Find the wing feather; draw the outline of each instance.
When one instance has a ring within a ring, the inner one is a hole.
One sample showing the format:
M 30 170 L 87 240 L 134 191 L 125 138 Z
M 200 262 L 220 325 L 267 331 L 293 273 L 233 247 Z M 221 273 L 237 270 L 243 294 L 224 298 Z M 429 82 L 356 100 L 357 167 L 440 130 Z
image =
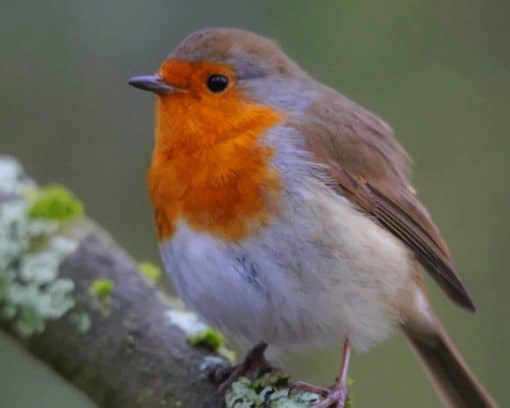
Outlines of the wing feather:
M 316 161 L 326 167 L 333 188 L 348 199 L 403 242 L 414 254 L 416 258 L 431 275 L 453 302 L 470 311 L 475 311 L 475 305 L 469 293 L 454 269 L 448 249 L 438 230 L 425 208 L 414 195 L 409 179 L 409 157 L 394 137 L 391 128 L 374 115 L 335 91 L 325 88 L 323 93 L 302 117 L 294 117 L 289 121 L 305 136 L 306 146 Z

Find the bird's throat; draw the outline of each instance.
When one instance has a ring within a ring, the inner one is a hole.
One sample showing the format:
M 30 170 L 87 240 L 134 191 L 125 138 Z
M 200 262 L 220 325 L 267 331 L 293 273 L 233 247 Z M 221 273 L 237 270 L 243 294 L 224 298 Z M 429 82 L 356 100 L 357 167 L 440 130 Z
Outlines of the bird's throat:
M 254 233 L 269 222 L 276 211 L 280 189 L 280 177 L 270 163 L 275 151 L 263 142 L 263 137 L 269 128 L 281 122 L 285 117 L 272 108 L 242 101 L 239 97 L 234 95 L 234 101 L 224 100 L 222 106 L 215 106 L 215 101 L 196 100 L 190 95 L 183 94 L 165 98 L 158 98 L 156 120 L 156 143 L 150 168 L 148 182 L 151 199 L 155 209 L 155 220 L 159 239 L 163 240 L 172 237 L 179 222 L 184 222 L 192 229 L 210 234 L 227 241 L 239 241 Z

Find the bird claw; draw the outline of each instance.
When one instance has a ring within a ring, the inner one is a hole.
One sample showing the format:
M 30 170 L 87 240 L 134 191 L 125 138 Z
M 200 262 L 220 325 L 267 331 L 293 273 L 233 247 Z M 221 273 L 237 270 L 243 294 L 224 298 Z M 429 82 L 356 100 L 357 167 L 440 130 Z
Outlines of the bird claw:
M 312 393 L 317 394 L 325 398 L 311 407 L 313 408 L 344 408 L 348 393 L 346 385 L 340 385 L 332 389 L 324 388 L 326 387 L 316 386 L 305 382 L 299 381 L 292 384 L 289 390 L 289 394 L 294 390 L 298 390 Z
M 257 378 L 263 374 L 277 370 L 265 358 L 264 353 L 268 346 L 268 344 L 264 342 L 260 342 L 251 349 L 245 357 L 239 364 L 229 367 L 217 369 L 214 374 L 214 378 L 216 382 L 220 382 L 219 391 L 223 393 L 236 381 L 242 376 L 245 376 L 251 379 Z

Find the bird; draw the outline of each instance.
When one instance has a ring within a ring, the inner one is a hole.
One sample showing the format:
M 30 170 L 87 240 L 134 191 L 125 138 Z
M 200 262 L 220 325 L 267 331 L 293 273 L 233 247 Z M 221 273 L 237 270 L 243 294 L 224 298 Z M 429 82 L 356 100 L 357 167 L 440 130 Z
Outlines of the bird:
M 424 276 L 428 273 L 452 302 L 469 313 L 476 310 L 473 299 L 455 269 L 449 250 L 426 208 L 420 203 L 410 179 L 411 159 L 385 121 L 337 91 L 313 78 L 285 53 L 274 40 L 239 28 L 206 28 L 189 34 L 163 62 L 155 74 L 131 77 L 128 84 L 156 94 L 155 141 L 148 173 L 148 187 L 163 265 L 179 297 L 211 325 L 255 345 L 244 362 L 262 358 L 267 345 L 282 348 L 302 348 L 344 344 L 338 383 L 331 389 L 298 382 L 295 387 L 320 392 L 325 398 L 314 407 L 343 407 L 347 397 L 347 376 L 351 351 L 364 352 L 400 329 L 421 362 L 445 407 L 496 407 L 495 401 L 475 377 L 443 327 L 427 295 Z M 229 386 L 245 367 L 241 362 L 226 381 Z

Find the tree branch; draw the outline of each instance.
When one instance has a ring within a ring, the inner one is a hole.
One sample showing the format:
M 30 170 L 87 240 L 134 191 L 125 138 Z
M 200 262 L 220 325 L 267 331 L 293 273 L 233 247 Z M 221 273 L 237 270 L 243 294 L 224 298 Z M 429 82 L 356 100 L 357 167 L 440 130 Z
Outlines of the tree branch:
M 222 407 L 224 398 L 216 391 L 216 385 L 207 380 L 207 374 L 211 368 L 209 363 L 227 363 L 220 358 L 188 344 L 185 333 L 171 322 L 168 313 L 169 305 L 165 298 L 141 276 L 134 261 L 110 239 L 105 232 L 83 217 L 79 217 L 61 225 L 55 232 L 45 235 L 43 243 L 37 241 L 40 237 L 30 237 L 30 245 L 13 257 L 9 265 L 0 268 L 0 328 L 21 342 L 29 351 L 52 367 L 67 380 L 83 391 L 101 406 L 114 407 L 152 407 L 171 406 L 194 407 Z M 10 211 L 24 199 L 11 183 L 12 190 L 7 192 L 7 158 L 0 158 L 0 188 L 5 187 L 0 192 L 0 234 L 8 237 L 0 242 L 0 252 L 4 261 L 12 253 L 7 246 L 16 242 L 29 221 L 17 220 L 7 224 Z M 28 263 L 45 253 L 48 259 L 52 253 L 47 243 L 56 236 L 77 243 L 72 253 L 64 258 L 53 277 L 27 276 Z M 90 287 L 99 279 L 113 281 L 111 293 L 106 296 L 92 293 Z M 44 303 L 55 303 L 54 308 L 58 311 L 57 303 L 67 296 L 68 306 L 61 316 Z M 57 292 L 61 282 L 72 282 L 72 293 Z M 22 174 L 11 175 L 12 180 L 26 187 Z M 9 159 L 11 168 L 16 163 Z

